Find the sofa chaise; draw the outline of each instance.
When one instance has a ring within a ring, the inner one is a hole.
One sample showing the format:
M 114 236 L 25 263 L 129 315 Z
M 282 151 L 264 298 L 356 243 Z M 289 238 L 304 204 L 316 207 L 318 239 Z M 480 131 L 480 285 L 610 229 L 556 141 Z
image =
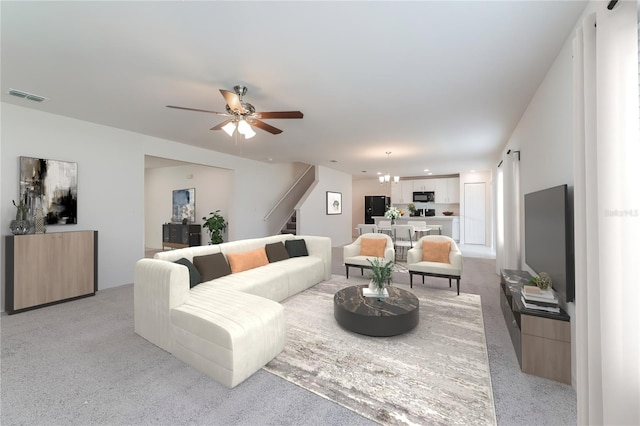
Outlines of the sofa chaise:
M 310 236 L 276 235 L 268 237 L 236 241 L 214 245 L 191 247 L 157 253 L 153 259 L 141 259 L 136 263 L 134 277 L 134 294 L 135 332 L 149 341 L 231 389 L 250 376 L 280 353 L 285 345 L 284 309 L 279 302 L 331 277 L 331 241 L 328 237 Z

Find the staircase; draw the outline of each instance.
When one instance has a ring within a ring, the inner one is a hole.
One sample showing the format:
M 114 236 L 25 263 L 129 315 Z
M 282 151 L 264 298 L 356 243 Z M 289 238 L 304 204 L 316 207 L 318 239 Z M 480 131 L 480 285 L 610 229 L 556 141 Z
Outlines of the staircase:
M 281 231 L 282 234 L 291 234 L 296 235 L 297 233 L 296 228 L 297 230 L 296 221 L 296 213 L 295 210 Z

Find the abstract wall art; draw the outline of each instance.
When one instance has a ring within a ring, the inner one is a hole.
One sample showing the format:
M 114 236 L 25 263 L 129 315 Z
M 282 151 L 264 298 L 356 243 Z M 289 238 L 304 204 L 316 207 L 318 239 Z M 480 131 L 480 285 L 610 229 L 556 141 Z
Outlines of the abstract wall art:
M 20 157 L 20 198 L 28 208 L 30 217 L 34 216 L 36 209 L 41 208 L 48 224 L 77 224 L 78 169 L 77 163 L 64 161 L 26 157 Z
M 172 205 L 172 222 L 182 223 L 185 218 L 188 223 L 195 223 L 195 188 L 185 189 L 173 190 Z

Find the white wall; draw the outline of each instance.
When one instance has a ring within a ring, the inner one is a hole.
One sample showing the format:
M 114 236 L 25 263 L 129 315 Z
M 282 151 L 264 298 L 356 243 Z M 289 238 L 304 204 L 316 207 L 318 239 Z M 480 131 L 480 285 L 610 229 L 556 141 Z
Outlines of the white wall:
M 316 166 L 316 176 L 317 184 L 309 193 L 300 210 L 298 229 L 300 235 L 323 235 L 331 238 L 333 247 L 341 246 L 351 242 L 351 222 L 353 205 L 352 201 L 352 179 L 351 175 L 321 166 Z M 326 196 L 327 191 L 342 193 L 342 213 L 337 215 L 327 215 Z
M 144 256 L 145 232 L 145 182 L 144 164 L 146 155 L 233 170 L 232 198 L 228 213 L 229 219 L 228 239 L 233 240 L 268 235 L 263 218 L 299 175 L 299 165 L 262 163 L 191 146 L 8 104 L 2 102 L 1 117 L 2 124 L 0 141 L 2 178 L 0 185 L 0 225 L 3 234 L 8 234 L 10 221 L 15 218 L 15 209 L 10 201 L 19 195 L 18 170 L 18 157 L 25 156 L 78 162 L 78 225 L 49 226 L 48 232 L 79 230 L 99 230 L 98 263 L 98 288 L 103 289 L 133 282 L 134 263 Z M 307 229 L 322 236 L 324 231 L 336 236 L 335 244 L 339 244 L 338 231 L 350 236 L 349 225 L 324 214 L 316 216 Z M 351 176 L 326 171 L 319 176 L 332 180 L 326 189 L 339 191 L 351 199 Z M 322 204 L 323 214 L 325 193 L 315 192 L 307 198 L 308 203 Z M 350 205 L 340 217 L 351 217 Z M 4 263 L 4 255 L 0 247 L 0 257 Z M 4 293 L 4 273 L 2 289 Z M 159 224 L 151 223 L 152 228 Z

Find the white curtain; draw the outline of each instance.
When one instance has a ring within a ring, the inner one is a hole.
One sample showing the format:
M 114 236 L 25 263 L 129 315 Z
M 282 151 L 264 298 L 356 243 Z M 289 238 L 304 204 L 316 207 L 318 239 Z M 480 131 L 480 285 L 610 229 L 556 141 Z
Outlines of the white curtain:
M 640 424 L 640 281 L 638 272 L 640 233 L 640 161 L 637 21 L 638 1 L 622 1 L 612 10 L 606 10 L 607 2 L 596 2 L 596 13 L 586 17 L 573 42 L 574 64 L 574 211 L 576 286 L 576 373 L 578 404 L 578 424 Z
M 510 150 L 503 161 L 502 165 L 498 168 L 497 209 L 497 224 L 496 267 L 498 274 L 502 268 L 512 269 L 521 269 L 520 222 L 521 224 L 520 209 L 519 156 L 519 152 Z

